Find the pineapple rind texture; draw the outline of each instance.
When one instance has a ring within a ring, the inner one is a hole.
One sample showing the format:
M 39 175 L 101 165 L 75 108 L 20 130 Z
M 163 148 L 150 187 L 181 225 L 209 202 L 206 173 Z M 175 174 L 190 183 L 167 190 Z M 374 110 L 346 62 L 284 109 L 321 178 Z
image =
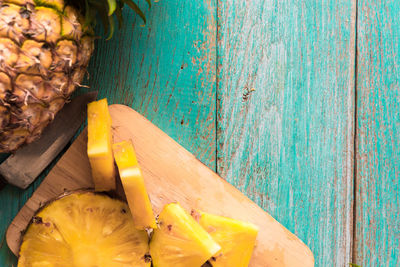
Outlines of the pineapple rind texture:
M 230 218 L 214 215 L 199 211 L 193 210 L 191 214 L 199 223 L 212 237 L 221 247 L 220 251 L 214 255 L 210 261 L 213 267 L 224 267 L 228 266 L 233 267 L 248 267 L 256 241 L 258 231 L 258 227 L 250 223 L 237 220 Z
M 135 227 L 139 229 L 157 228 L 157 227 L 150 200 L 147 192 L 142 174 L 137 160 L 133 145 L 131 141 L 122 141 L 124 142 L 117 143 L 113 145 L 113 151 L 123 187 L 132 214 Z
M 112 149 L 111 117 L 109 113 L 107 99 L 100 99 L 102 100 L 92 102 L 88 104 L 88 137 L 87 152 L 90 162 L 95 189 L 97 191 L 108 191 L 116 188 L 114 159 Z
M 177 203 L 171 203 L 164 207 L 158 218 L 159 228 L 155 229 L 150 244 L 150 252 L 154 267 L 200 267 L 209 259 L 218 252 L 221 248 L 201 226 Z
M 83 19 L 77 10 L 71 6 L 66 6 L 63 0 L 0 0 L 0 152 L 11 152 L 23 145 L 37 139 L 48 124 L 63 106 L 77 86 L 81 84 L 90 58 L 94 48 L 94 39 L 90 28 L 83 29 Z
M 123 202 L 98 193 L 84 192 L 65 196 L 53 202 L 37 213 L 23 238 L 18 263 L 19 267 L 47 266 L 62 267 L 85 267 L 89 266 L 106 267 L 125 267 L 129 266 L 150 267 L 150 263 L 145 256 L 148 252 L 148 236 L 146 232 L 134 228 L 128 206 Z

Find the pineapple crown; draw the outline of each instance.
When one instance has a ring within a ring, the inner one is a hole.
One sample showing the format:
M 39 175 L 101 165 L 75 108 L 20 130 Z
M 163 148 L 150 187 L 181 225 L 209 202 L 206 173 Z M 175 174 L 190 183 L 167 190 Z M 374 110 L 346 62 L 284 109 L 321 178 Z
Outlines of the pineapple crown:
M 107 40 L 111 39 L 113 35 L 115 28 L 115 16 L 117 20 L 119 29 L 123 24 L 123 20 L 122 9 L 125 4 L 143 19 L 145 25 L 146 23 L 146 18 L 143 12 L 135 2 L 131 0 L 70 0 L 71 4 L 77 7 L 81 11 L 84 16 L 85 20 L 85 26 L 94 25 L 96 22 L 96 17 L 100 18 L 104 27 L 104 32 L 108 35 Z M 147 4 L 151 7 L 151 0 L 146 0 Z

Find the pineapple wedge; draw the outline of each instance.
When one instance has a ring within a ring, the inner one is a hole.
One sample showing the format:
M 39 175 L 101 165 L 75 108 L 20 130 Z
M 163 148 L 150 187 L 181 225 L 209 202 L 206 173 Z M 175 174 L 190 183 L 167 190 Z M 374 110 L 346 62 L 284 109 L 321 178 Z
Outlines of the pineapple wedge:
M 140 169 L 138 163 L 132 142 L 130 141 L 122 141 L 124 142 L 117 143 L 113 145 L 113 152 L 118 168 L 124 191 L 132 214 L 135 227 L 142 230 L 150 228 L 157 228 L 157 227 L 151 204 L 145 186 L 143 177 Z
M 201 267 L 209 258 L 217 253 L 221 248 L 201 226 L 177 203 L 172 203 L 165 206 L 159 216 L 158 220 L 159 224 L 159 228 L 154 230 L 154 233 L 150 243 L 150 253 L 152 257 L 154 267 Z
M 109 113 L 107 99 L 103 99 L 88 104 L 88 138 L 87 151 L 92 171 L 92 175 L 95 187 L 95 191 L 107 191 L 116 189 L 114 159 L 112 151 L 111 117 Z
M 213 256 L 209 262 L 210 262 L 213 267 L 248 267 L 255 244 L 258 231 L 258 227 L 250 223 L 215 215 L 193 210 L 191 214 L 199 223 L 212 237 L 221 247 L 221 250 Z
M 41 267 L 86 267 L 90 266 L 105 267 L 150 267 L 150 261 L 146 255 L 149 249 L 147 233 L 134 228 L 129 209 L 126 203 L 102 194 L 87 192 L 80 192 L 64 196 L 57 200 L 53 201 L 35 215 L 23 238 L 18 263 L 18 267 L 30 267 L 34 266 Z

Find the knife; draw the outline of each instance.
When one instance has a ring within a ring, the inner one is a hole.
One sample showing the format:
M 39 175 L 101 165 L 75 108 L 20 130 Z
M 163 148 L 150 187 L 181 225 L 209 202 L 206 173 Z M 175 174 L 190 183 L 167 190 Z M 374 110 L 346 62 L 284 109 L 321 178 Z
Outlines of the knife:
M 66 104 L 57 114 L 54 120 L 45 129 L 39 139 L 19 149 L 5 160 L 0 166 L 0 189 L 8 183 L 24 189 L 28 187 L 64 148 L 72 138 L 86 118 L 87 108 L 88 103 L 96 100 L 97 92 L 92 92 L 76 97 L 70 102 Z

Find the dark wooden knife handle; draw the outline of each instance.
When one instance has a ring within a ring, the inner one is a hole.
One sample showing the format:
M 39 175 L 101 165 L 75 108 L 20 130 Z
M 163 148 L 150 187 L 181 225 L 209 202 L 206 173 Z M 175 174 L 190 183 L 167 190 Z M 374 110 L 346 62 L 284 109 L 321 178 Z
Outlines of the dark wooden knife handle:
M 0 176 L 0 190 L 2 190 L 8 183 L 1 174 Z

